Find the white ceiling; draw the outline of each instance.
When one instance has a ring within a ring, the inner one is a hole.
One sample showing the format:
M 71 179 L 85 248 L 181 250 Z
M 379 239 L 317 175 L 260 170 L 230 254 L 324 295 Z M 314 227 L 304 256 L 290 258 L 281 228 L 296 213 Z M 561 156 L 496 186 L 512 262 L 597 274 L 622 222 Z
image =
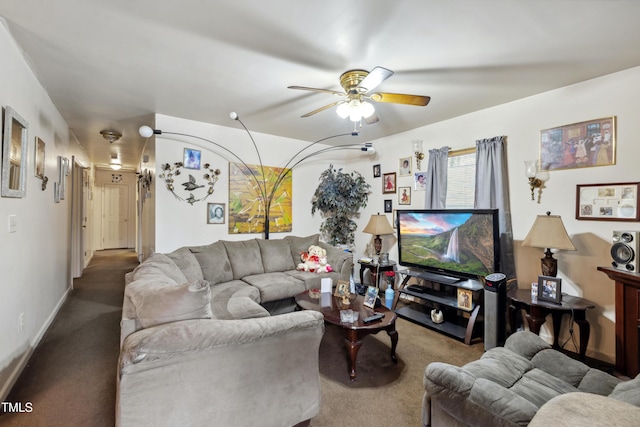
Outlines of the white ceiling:
M 310 141 L 353 130 L 351 122 L 339 118 L 332 109 L 304 119 L 299 116 L 336 100 L 334 95 L 290 90 L 286 86 L 295 85 L 340 90 L 339 75 L 350 68 L 370 69 L 379 65 L 396 72 L 376 90 L 432 96 L 427 107 L 375 103 L 380 122 L 361 128 L 362 141 L 371 140 L 610 73 L 640 65 L 640 0 L 325 0 L 321 1 L 289 0 L 163 0 L 1 0 L 0 12 L 44 87 L 93 162 L 108 165 L 112 152 L 118 151 L 125 165 L 135 170 L 144 141 L 136 132 L 153 112 L 227 126 L 238 126 L 228 118 L 231 111 L 236 111 L 250 130 Z M 112 146 L 98 134 L 103 129 L 118 130 L 125 136 Z

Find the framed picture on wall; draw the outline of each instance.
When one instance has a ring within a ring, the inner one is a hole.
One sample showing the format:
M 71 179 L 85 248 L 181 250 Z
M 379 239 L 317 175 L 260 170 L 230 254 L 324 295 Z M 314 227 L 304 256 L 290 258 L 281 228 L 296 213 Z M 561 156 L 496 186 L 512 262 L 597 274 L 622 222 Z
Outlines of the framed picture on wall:
M 201 151 L 189 148 L 185 148 L 184 150 L 183 167 L 189 169 L 195 169 L 199 170 L 201 167 L 200 162 L 201 164 Z
M 571 169 L 589 167 L 614 165 L 616 161 L 616 116 L 611 116 L 542 130 L 540 136 L 540 160 L 541 170 Z
M 410 205 L 411 203 L 411 187 L 409 186 L 398 187 L 398 204 L 401 205 Z
M 576 185 L 576 219 L 581 220 L 620 221 L 640 221 L 640 210 L 638 206 L 638 198 L 640 190 L 640 182 L 632 182 L 628 183 L 596 184 Z
M 409 156 L 410 157 L 400 158 L 399 161 L 399 176 L 411 176 L 411 157 Z
M 37 136 L 35 139 L 35 176 L 41 179 L 44 179 L 45 173 L 45 142 Z
M 392 193 L 396 193 L 396 174 L 397 173 L 393 172 L 391 173 L 387 173 L 383 174 L 383 193 L 385 194 Z
M 207 224 L 225 224 L 225 203 L 207 203 Z
M 392 200 L 388 199 L 386 200 L 384 200 L 384 212 L 387 213 L 391 213 L 392 211 Z
M 376 178 L 380 177 L 381 175 L 381 165 L 379 164 L 375 164 L 373 167 L 373 177 Z

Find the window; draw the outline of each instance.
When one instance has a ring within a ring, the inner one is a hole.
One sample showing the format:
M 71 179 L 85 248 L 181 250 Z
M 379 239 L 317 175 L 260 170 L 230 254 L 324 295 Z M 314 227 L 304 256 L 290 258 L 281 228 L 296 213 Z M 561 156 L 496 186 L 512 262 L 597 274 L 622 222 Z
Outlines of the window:
M 476 151 L 474 147 L 469 149 L 457 150 L 449 152 L 447 175 L 447 184 L 446 207 L 448 209 L 474 208 L 475 184 L 476 160 Z

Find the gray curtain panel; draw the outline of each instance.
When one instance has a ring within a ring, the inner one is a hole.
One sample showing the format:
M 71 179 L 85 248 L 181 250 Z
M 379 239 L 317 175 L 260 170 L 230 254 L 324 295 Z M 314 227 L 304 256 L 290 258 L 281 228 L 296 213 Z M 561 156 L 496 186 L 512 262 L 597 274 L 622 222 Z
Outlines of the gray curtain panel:
M 500 244 L 501 258 L 501 271 L 508 278 L 515 278 L 515 266 L 513 248 L 513 241 L 509 195 L 507 167 L 506 140 L 505 135 L 476 141 L 476 172 L 475 209 L 499 209 Z
M 425 209 L 445 209 L 447 185 L 447 179 L 448 157 L 449 147 L 441 147 L 443 148 L 429 150 L 429 157 L 426 178 L 425 205 Z

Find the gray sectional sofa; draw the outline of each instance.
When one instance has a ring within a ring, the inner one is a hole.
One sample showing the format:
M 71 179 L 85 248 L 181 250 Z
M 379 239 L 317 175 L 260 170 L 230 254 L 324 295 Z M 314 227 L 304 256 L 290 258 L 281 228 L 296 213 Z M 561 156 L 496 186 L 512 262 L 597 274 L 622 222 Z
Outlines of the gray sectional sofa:
M 459 367 L 440 362 L 435 362 L 428 364 L 424 375 L 423 426 L 525 426 L 529 424 L 537 426 L 628 425 L 625 420 L 640 418 L 640 376 L 627 381 L 590 367 L 554 349 L 540 337 L 528 331 L 520 331 L 510 336 L 503 347 L 491 348 L 480 359 Z M 589 410 L 590 415 L 586 417 L 587 409 L 592 405 L 600 411 Z M 584 406 L 584 412 L 580 413 L 579 406 Z
M 320 402 L 318 349 L 324 330 L 323 315 L 310 311 L 294 311 L 296 294 L 320 285 L 321 278 L 330 277 L 335 281 L 349 279 L 353 264 L 352 255 L 319 241 L 319 235 L 268 240 L 220 241 L 206 246 L 184 247 L 167 254 L 154 254 L 127 275 L 121 325 L 121 347 L 118 371 L 116 422 L 118 426 L 209 425 L 243 426 L 247 425 L 284 426 L 303 424 L 318 413 Z M 295 270 L 302 253 L 312 245 L 322 246 L 327 252 L 327 259 L 335 271 L 321 274 Z

